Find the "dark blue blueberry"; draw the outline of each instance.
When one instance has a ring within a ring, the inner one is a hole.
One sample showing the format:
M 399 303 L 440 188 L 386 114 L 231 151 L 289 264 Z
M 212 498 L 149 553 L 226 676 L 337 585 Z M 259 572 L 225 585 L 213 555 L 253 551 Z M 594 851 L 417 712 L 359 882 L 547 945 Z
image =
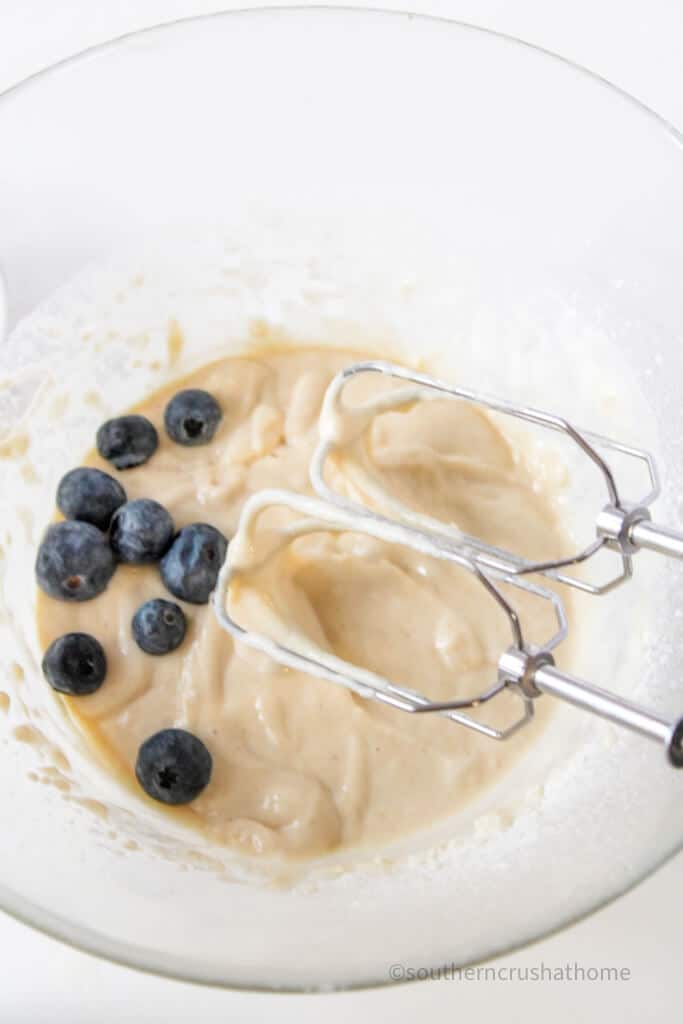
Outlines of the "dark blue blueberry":
M 131 414 L 106 421 L 97 431 L 96 440 L 97 449 L 100 455 L 112 463 L 116 469 L 123 470 L 136 467 L 147 461 L 154 453 L 158 446 L 158 435 L 155 427 L 148 419 L 140 415 Z
M 176 604 L 163 599 L 152 599 L 143 604 L 136 612 L 132 620 L 132 629 L 134 638 L 140 648 L 145 652 L 152 655 L 163 655 L 171 652 L 182 644 L 186 631 L 186 618 L 181 608 Z
M 105 589 L 116 568 L 115 558 L 105 535 L 92 524 L 78 521 L 64 521 L 50 526 L 46 532 L 38 550 L 35 568 L 39 586 L 51 597 L 67 601 L 84 601 L 95 597 Z
M 160 565 L 162 580 L 169 591 L 181 600 L 197 604 L 207 603 L 216 583 L 219 572 L 227 552 L 228 542 L 221 532 L 207 524 L 200 523 L 187 526 L 180 530 L 169 549 L 162 559 Z
M 177 443 L 188 446 L 204 445 L 210 442 L 222 417 L 222 410 L 213 396 L 202 389 L 187 389 L 176 394 L 166 407 L 164 415 L 165 428 L 170 438 Z
M 174 531 L 173 521 L 169 513 L 161 504 L 152 499 L 143 498 L 130 501 L 120 507 L 113 516 L 110 528 L 110 541 L 113 552 L 121 562 L 135 564 L 143 564 L 155 562 L 164 554 L 172 540 Z
M 64 516 L 68 519 L 84 521 L 92 524 L 104 531 L 108 529 L 112 516 L 117 509 L 126 502 L 126 494 L 122 486 L 111 476 L 97 469 L 81 467 L 72 470 L 63 477 L 57 490 L 57 505 Z
M 56 691 L 74 696 L 81 696 L 93 693 L 100 687 L 106 676 L 107 664 L 105 653 L 99 641 L 90 635 L 82 633 L 70 633 L 56 639 L 47 649 L 42 662 L 42 669 L 46 679 Z
M 140 747 L 135 768 L 136 777 L 144 790 L 149 796 L 165 804 L 176 805 L 189 803 L 199 795 L 210 781 L 212 770 L 212 757 L 202 741 L 192 734 L 182 729 L 171 728 L 162 730 L 149 737 Z

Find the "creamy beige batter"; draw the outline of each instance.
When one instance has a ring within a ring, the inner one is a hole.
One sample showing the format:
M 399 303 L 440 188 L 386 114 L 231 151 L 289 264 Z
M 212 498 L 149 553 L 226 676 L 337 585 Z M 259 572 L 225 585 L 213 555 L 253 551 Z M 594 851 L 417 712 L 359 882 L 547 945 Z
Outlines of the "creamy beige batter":
M 539 722 L 503 745 L 440 718 L 409 715 L 363 699 L 329 683 L 285 669 L 263 655 L 238 645 L 219 627 L 210 606 L 184 605 L 189 631 L 181 648 L 160 658 L 144 655 L 132 639 L 130 623 L 135 610 L 148 598 L 167 596 L 155 566 L 119 566 L 107 590 L 93 601 L 68 605 L 38 594 L 38 626 L 42 645 L 71 630 L 92 633 L 105 646 L 110 670 L 100 690 L 92 696 L 62 699 L 99 754 L 137 791 L 133 768 L 140 743 L 157 730 L 176 725 L 196 733 L 211 751 L 214 767 L 210 784 L 188 808 L 165 808 L 165 812 L 201 827 L 213 840 L 255 853 L 311 856 L 355 843 L 373 846 L 414 832 L 457 811 L 518 756 L 538 732 Z M 320 533 L 298 539 L 251 579 L 241 598 L 245 624 L 263 628 L 266 607 L 323 648 L 438 699 L 473 694 L 495 681 L 497 657 L 510 642 L 509 624 L 479 584 L 462 569 L 360 535 Z M 233 536 L 244 497 L 269 486 L 309 493 L 308 464 L 317 439 L 317 420 L 324 391 L 333 375 L 358 355 L 330 350 L 268 351 L 257 357 L 226 359 L 205 367 L 135 407 L 157 425 L 161 445 L 148 464 L 119 473 L 93 452 L 84 461 L 118 477 L 130 498 L 153 497 L 169 508 L 177 527 L 202 520 Z M 379 416 L 366 439 L 379 483 L 426 514 L 456 522 L 462 529 L 536 559 L 557 553 L 564 546 L 549 496 L 541 494 L 492 420 L 470 405 L 442 400 Z M 188 449 L 171 442 L 163 431 L 163 407 L 178 389 L 202 387 L 216 396 L 225 414 L 212 444 Z M 548 604 L 514 592 L 530 637 L 543 639 L 553 631 Z M 486 709 L 486 719 L 500 725 L 519 711 L 512 695 Z M 343 491 L 343 475 L 334 484 Z

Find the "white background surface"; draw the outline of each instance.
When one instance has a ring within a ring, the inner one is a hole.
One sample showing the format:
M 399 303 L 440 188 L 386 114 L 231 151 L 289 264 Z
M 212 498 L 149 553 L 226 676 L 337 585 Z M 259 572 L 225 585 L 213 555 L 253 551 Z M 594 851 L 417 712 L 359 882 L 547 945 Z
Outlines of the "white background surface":
M 357 1020 L 488 1020 L 565 1023 L 580 1017 L 590 1020 L 659 1021 L 680 1013 L 681 965 L 679 920 L 683 903 L 683 856 L 679 856 L 646 883 L 599 914 L 531 948 L 497 961 L 497 967 L 530 968 L 578 963 L 585 968 L 616 967 L 630 971 L 628 982 L 432 981 L 385 990 L 324 996 L 267 996 L 211 990 L 150 977 L 90 958 L 33 932 L 0 913 L 0 1021 L 4 1024 L 94 1024 L 131 1020 L 139 1024 L 196 1020 L 206 1024 L 279 1018 L 300 1022 L 318 1020 L 321 1015 L 331 1024 L 353 1016 Z M 576 0 L 564 5 L 533 0 L 383 0 L 386 6 L 457 18 L 519 36 L 587 66 L 638 97 L 676 125 L 683 129 L 683 5 L 677 0 Z M 53 62 L 90 45 L 141 27 L 185 16 L 228 8 L 268 6 L 259 2 L 215 3 L 203 0 L 0 0 L 0 90 Z M 382 6 L 380 1 L 347 0 L 347 6 Z

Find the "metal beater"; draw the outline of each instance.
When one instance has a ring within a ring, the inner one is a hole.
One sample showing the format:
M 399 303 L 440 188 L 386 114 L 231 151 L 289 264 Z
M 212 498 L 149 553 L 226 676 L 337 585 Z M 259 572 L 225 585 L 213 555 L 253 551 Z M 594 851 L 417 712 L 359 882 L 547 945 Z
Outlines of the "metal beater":
M 266 654 L 283 665 L 341 685 L 362 696 L 411 713 L 435 713 L 500 741 L 508 738 L 533 718 L 535 700 L 545 692 L 662 744 L 673 767 L 683 767 L 683 717 L 672 720 L 557 669 L 552 652 L 567 636 L 567 617 L 559 595 L 524 578 L 536 573 L 592 594 L 604 594 L 632 576 L 632 557 L 641 547 L 683 559 L 683 534 L 652 523 L 649 507 L 661 491 L 656 468 L 651 454 L 605 437 L 577 429 L 561 417 L 460 388 L 388 362 L 370 361 L 350 365 L 336 376 L 327 389 L 320 416 L 320 439 L 311 461 L 310 476 L 317 498 L 280 490 L 261 491 L 246 501 L 212 600 L 218 623 L 239 641 Z M 241 627 L 229 612 L 230 589 L 251 567 L 245 553 L 252 549 L 252 539 L 263 511 L 278 505 L 300 514 L 302 518 L 279 529 L 282 547 L 305 534 L 316 532 L 354 532 L 397 544 L 462 567 L 476 578 L 508 619 L 512 643 L 499 657 L 496 680 L 476 697 L 437 702 L 290 635 L 284 643 Z M 463 400 L 564 434 L 598 467 L 606 490 L 607 502 L 596 514 L 596 539 L 575 554 L 553 561 L 533 562 L 492 546 L 453 527 L 416 512 L 374 490 L 372 479 L 363 478 L 364 490 L 390 511 L 390 516 L 335 492 L 324 479 L 327 459 L 348 444 L 350 417 L 357 437 L 376 414 L 436 398 Z M 500 584 L 530 593 L 552 604 L 557 622 L 557 631 L 540 645 L 526 641 L 514 603 L 501 591 Z M 615 451 L 642 461 L 650 478 L 650 491 L 636 502 L 622 500 L 613 470 L 599 451 Z M 412 387 L 390 391 L 353 408 L 343 405 L 343 388 L 357 375 L 375 373 L 408 382 Z M 521 700 L 520 715 L 500 730 L 466 713 L 495 699 L 506 690 Z M 617 571 L 603 583 L 590 582 L 562 570 L 588 562 L 602 549 L 615 553 L 619 561 Z

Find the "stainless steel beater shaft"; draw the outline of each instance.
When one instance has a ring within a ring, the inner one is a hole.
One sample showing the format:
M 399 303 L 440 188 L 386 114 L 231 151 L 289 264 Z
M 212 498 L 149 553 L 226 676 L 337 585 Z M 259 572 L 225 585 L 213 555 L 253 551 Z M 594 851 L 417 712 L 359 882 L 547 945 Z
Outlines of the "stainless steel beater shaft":
M 530 696 L 546 693 L 664 745 L 670 762 L 674 767 L 683 768 L 683 717 L 675 720 L 653 712 L 642 706 L 566 673 L 558 671 L 551 656 L 546 654 L 536 655 L 517 650 L 511 650 L 503 655 L 499 664 L 500 673 L 514 677 L 523 692 Z
M 670 763 L 677 768 L 683 767 L 683 717 L 675 720 L 651 711 L 643 706 L 557 669 L 552 656 L 545 650 L 535 653 L 523 648 L 511 647 L 499 659 L 499 675 L 506 685 L 516 686 L 523 697 L 532 700 L 544 693 L 558 698 L 572 705 L 664 745 Z M 454 707 L 462 707 L 462 701 L 434 703 L 409 709 L 418 712 L 445 712 Z
M 641 550 L 650 550 L 654 552 L 678 559 L 683 559 L 683 533 L 667 527 L 660 526 L 652 522 L 649 515 L 641 515 L 646 510 L 642 509 L 636 510 L 641 513 L 635 521 L 631 520 L 627 527 L 623 542 L 629 543 L 634 551 Z M 603 522 L 616 510 L 606 508 L 598 522 L 598 530 L 604 530 Z
M 683 767 L 683 718 L 672 721 L 666 717 L 652 712 L 636 703 L 628 701 L 605 690 L 587 683 L 567 674 L 559 672 L 553 665 L 544 665 L 535 673 L 533 682 L 541 692 L 553 695 L 567 702 L 664 745 L 671 763 L 676 767 Z

